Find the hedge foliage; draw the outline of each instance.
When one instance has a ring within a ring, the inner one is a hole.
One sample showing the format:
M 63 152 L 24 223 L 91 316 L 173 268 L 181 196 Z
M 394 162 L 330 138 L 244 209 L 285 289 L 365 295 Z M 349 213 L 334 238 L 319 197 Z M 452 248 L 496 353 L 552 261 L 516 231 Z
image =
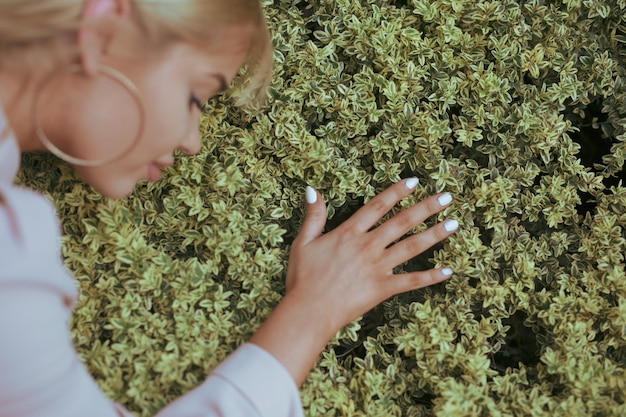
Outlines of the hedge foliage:
M 322 192 L 330 206 L 329 230 L 377 193 L 404 176 L 416 175 L 422 180 L 417 192 L 395 211 L 444 188 L 456 197 L 445 216 L 460 219 L 461 230 L 432 252 L 398 269 L 413 270 L 449 264 L 457 273 L 445 284 L 395 297 L 345 328 L 329 345 L 301 392 L 309 416 L 625 416 L 626 400 L 626 188 L 623 183 L 626 152 L 626 0 L 264 0 L 274 37 L 276 69 L 269 104 L 257 113 L 233 109 L 226 98 L 213 99 L 201 122 L 205 146 L 199 157 L 181 158 L 160 183 L 140 186 L 128 199 L 115 202 L 102 199 L 79 182 L 68 167 L 46 157 L 27 156 L 21 180 L 48 193 L 57 204 L 64 226 L 65 260 L 80 282 L 82 294 L 72 325 L 76 346 L 107 394 L 146 417 L 200 382 L 208 372 L 251 335 L 281 298 L 288 249 L 302 222 L 304 187 L 309 183 Z

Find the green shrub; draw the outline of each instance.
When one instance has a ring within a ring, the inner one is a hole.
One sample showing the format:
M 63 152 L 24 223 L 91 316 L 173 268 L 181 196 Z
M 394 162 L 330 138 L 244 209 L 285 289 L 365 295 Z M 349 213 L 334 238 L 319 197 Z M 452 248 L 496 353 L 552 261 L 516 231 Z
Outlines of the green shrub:
M 626 1 L 620 0 L 535 0 L 531 1 L 401 0 L 265 0 L 267 12 L 275 37 L 275 78 L 268 106 L 255 115 L 234 109 L 222 98 L 213 100 L 201 123 L 206 146 L 198 157 L 180 159 L 160 183 L 139 187 L 131 197 L 114 203 L 98 196 L 77 181 L 67 166 L 39 156 L 26 156 L 22 180 L 49 193 L 56 203 L 65 228 L 64 248 L 67 264 L 80 282 L 82 294 L 72 325 L 77 348 L 106 393 L 146 417 L 195 385 L 259 326 L 281 297 L 288 250 L 303 218 L 303 189 L 307 183 L 321 190 L 330 206 L 329 228 L 336 226 L 366 201 L 400 178 L 415 175 L 422 179 L 418 191 L 402 207 L 444 189 L 454 194 L 455 202 L 446 215 L 460 220 L 462 230 L 426 255 L 398 269 L 413 270 L 448 264 L 457 272 L 447 283 L 393 298 L 347 327 L 331 342 L 302 390 L 303 402 L 310 416 L 626 416 L 626 281 L 625 277 L 626 189 L 623 184 L 626 149 Z

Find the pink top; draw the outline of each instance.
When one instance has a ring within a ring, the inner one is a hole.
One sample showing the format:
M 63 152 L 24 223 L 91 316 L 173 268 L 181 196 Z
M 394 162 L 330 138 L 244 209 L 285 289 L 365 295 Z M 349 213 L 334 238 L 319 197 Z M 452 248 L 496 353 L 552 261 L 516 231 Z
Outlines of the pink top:
M 60 227 L 53 207 L 41 194 L 12 185 L 19 166 L 20 152 L 0 110 L 0 417 L 108 417 L 131 416 L 126 410 L 110 401 L 100 390 L 73 348 L 68 323 L 78 292 L 76 283 L 61 262 Z M 162 410 L 156 417 L 299 417 L 303 416 L 298 390 L 291 376 L 277 360 L 267 352 L 253 344 L 245 344 L 216 369 L 203 383 Z

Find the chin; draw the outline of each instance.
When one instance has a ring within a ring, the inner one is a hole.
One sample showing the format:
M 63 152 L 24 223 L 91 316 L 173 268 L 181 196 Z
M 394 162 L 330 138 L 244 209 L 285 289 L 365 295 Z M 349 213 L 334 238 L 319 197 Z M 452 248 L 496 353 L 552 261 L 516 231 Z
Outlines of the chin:
M 133 192 L 134 188 L 134 187 L 130 189 L 118 190 L 120 189 L 110 190 L 95 190 L 99 193 L 105 197 L 111 199 L 122 199 L 128 196 Z
M 86 183 L 91 186 L 93 190 L 105 197 L 111 199 L 121 199 L 126 197 L 134 191 L 136 184 L 135 180 L 121 178 L 117 179 L 111 179 L 103 180 L 102 177 L 98 178 L 94 178 L 87 175 L 81 175 Z
M 131 186 L 126 185 L 116 184 L 95 184 L 89 183 L 90 186 L 97 192 L 103 196 L 110 199 L 121 199 L 126 197 L 132 193 L 135 187 L 134 182 Z
M 123 174 L 108 167 L 96 168 L 91 168 L 77 167 L 76 171 L 81 178 L 97 192 L 103 196 L 110 199 L 121 199 L 126 197 L 132 193 L 141 177 L 139 173 L 127 172 Z

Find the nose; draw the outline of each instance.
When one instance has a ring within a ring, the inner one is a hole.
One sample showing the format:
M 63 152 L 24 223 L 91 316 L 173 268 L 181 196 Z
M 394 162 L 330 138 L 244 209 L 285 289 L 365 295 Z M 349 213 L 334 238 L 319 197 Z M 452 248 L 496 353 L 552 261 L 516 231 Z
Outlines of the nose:
M 190 133 L 186 136 L 184 140 L 180 145 L 178 149 L 182 152 L 189 156 L 198 154 L 200 152 L 202 145 L 199 131 L 197 126 L 191 129 Z

